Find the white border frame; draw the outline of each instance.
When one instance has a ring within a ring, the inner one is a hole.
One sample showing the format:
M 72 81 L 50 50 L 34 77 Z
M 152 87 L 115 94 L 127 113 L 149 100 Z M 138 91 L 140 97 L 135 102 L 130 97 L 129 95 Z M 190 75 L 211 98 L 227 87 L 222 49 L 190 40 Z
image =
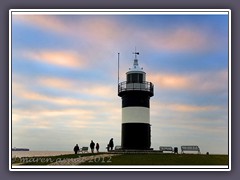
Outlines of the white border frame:
M 231 171 L 231 10 L 229 9 L 9 9 L 9 33 L 9 53 L 9 170 L 12 171 L 77 171 Z M 97 166 L 15 166 L 11 164 L 12 158 L 11 159 L 12 139 L 12 75 L 12 22 L 12 15 L 34 15 L 70 15 L 74 14 L 83 15 L 121 15 L 125 14 L 132 15 L 148 15 L 152 14 L 157 15 L 205 15 L 228 15 L 229 24 L 228 25 L 229 36 L 228 47 L 228 95 L 229 93 L 228 102 L 228 136 L 229 150 L 228 154 L 229 158 L 229 165 L 225 166 L 164 166 L 160 165 L 152 166 L 151 165 L 147 166 L 103 166 L 105 165 Z M 99 169 L 92 169 L 97 168 Z M 123 169 L 128 168 L 130 169 Z

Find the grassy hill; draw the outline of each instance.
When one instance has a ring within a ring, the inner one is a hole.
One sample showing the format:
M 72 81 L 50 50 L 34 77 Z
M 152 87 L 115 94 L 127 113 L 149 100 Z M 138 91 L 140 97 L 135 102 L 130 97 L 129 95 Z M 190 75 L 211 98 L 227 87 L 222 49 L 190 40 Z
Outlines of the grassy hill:
M 18 163 L 25 165 L 48 165 L 52 162 L 54 162 L 60 159 L 66 159 L 83 158 L 83 159 L 91 156 L 91 158 L 86 160 L 85 162 L 78 165 L 135 165 L 228 165 L 229 160 L 227 155 L 216 155 L 194 154 L 155 154 L 151 153 L 147 154 L 141 154 L 137 153 L 133 154 L 121 154 L 114 156 L 110 157 L 106 156 L 106 157 L 100 156 L 109 153 L 93 154 L 80 154 L 76 155 L 72 154 L 67 155 L 53 156 L 43 157 L 33 158 L 33 160 L 29 162 L 23 162 L 24 159 L 14 159 L 13 164 Z M 42 162 L 41 158 L 45 159 Z M 45 161 L 49 159 L 52 161 Z
M 94 159 L 90 162 L 85 162 L 84 165 L 228 165 L 228 155 L 211 155 L 191 154 L 123 154 L 118 156 L 114 156 L 110 158 L 105 158 L 103 162 L 102 159 Z

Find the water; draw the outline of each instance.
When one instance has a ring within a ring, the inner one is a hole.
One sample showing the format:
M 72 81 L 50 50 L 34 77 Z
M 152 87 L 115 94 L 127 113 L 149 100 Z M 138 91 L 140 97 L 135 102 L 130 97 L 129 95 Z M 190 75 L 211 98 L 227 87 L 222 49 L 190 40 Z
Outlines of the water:
M 74 152 L 72 151 L 12 151 L 12 158 L 15 157 L 20 157 L 18 158 L 25 157 L 29 157 L 44 156 L 54 156 L 59 155 L 70 154 L 74 154 Z

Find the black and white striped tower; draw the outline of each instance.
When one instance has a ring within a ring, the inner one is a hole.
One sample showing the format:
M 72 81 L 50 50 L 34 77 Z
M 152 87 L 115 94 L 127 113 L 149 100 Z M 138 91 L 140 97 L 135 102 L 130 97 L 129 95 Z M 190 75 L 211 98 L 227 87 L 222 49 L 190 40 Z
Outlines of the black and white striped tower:
M 122 82 L 118 84 L 118 94 L 122 99 L 122 134 L 121 145 L 123 149 L 128 149 L 145 150 L 150 149 L 151 143 L 151 137 L 150 114 L 150 99 L 153 95 L 153 84 L 146 81 L 146 73 L 142 70 L 144 69 L 139 67 L 138 62 L 137 56 L 139 53 L 135 51 L 135 57 L 133 65 L 126 74 L 127 81 Z

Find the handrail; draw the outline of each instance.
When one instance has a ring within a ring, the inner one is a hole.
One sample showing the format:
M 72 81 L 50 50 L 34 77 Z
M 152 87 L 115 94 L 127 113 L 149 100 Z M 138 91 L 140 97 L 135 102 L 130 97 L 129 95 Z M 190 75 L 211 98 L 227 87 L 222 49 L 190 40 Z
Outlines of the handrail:
M 125 81 L 118 84 L 118 94 L 125 91 L 145 91 L 150 92 L 153 96 L 154 85 L 150 82 L 145 81 L 140 83 L 131 83 L 129 82 Z

